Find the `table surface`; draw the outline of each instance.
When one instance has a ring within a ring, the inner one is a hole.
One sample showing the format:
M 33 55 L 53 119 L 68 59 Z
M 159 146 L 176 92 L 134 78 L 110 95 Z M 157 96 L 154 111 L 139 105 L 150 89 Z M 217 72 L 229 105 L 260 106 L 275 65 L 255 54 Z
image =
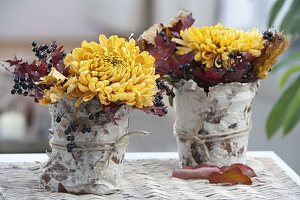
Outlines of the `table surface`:
M 276 154 L 272 151 L 249 151 L 248 154 L 249 157 L 260 157 L 258 158 L 265 157 L 272 158 L 277 164 L 280 167 L 286 172 L 286 174 L 300 186 L 300 178 L 298 174 L 292 169 Z M 45 153 L 35 153 L 33 154 L 0 154 L 0 162 L 36 162 L 34 161 L 42 162 L 46 161 L 48 157 Z M 176 152 L 129 152 L 125 154 L 125 159 L 178 159 L 178 153 Z

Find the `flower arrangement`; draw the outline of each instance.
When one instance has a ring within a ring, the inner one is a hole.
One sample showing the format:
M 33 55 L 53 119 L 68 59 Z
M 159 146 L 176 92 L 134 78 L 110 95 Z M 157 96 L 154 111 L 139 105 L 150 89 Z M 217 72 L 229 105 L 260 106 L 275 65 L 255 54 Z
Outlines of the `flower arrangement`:
M 32 41 L 32 50 L 37 58 L 30 63 L 16 57 L 6 61 L 10 66 L 3 66 L 14 75 L 14 84 L 10 94 L 15 94 L 32 97 L 35 102 L 48 106 L 51 115 L 50 144 L 52 151 L 48 154 L 49 159 L 42 167 L 42 172 L 40 178 L 41 186 L 48 190 L 59 192 L 106 194 L 112 193 L 119 190 L 122 176 L 125 149 L 128 143 L 128 137 L 132 132 L 128 132 L 130 115 L 133 108 L 157 115 L 162 117 L 167 113 L 167 109 L 162 100 L 165 89 L 156 89 L 158 76 L 154 67 L 155 58 L 146 51 L 141 51 L 134 39 L 126 40 L 115 35 L 108 38 L 101 34 L 99 38 L 99 43 L 82 41 L 81 47 L 73 49 L 70 53 L 66 54 L 62 46 L 58 47 L 55 41 L 50 44 L 39 45 Z
M 220 83 L 229 83 L 234 82 L 247 83 L 266 78 L 268 73 L 278 57 L 284 52 L 288 45 L 288 38 L 281 33 L 269 29 L 262 34 L 255 28 L 247 32 L 225 27 L 219 23 L 213 26 L 196 27 L 192 26 L 194 20 L 191 13 L 187 11 L 181 11 L 179 15 L 166 25 L 156 24 L 142 34 L 139 39 L 139 44 L 141 49 L 149 51 L 155 58 L 155 64 L 156 70 L 161 76 L 161 78 L 171 83 L 177 82 L 181 80 L 187 80 L 191 79 L 197 83 L 197 85 L 208 91 L 209 87 L 217 85 Z
M 63 98 L 76 99 L 74 107 L 78 107 L 82 102 L 86 102 L 92 99 L 97 98 L 102 105 L 108 108 L 125 104 L 136 108 L 162 116 L 167 113 L 167 109 L 160 100 L 162 92 L 156 92 L 156 79 L 160 76 L 155 74 L 154 59 L 146 50 L 141 52 L 134 39 L 126 40 L 117 36 L 112 36 L 108 38 L 104 35 L 100 35 L 99 38 L 100 43 L 83 41 L 80 49 L 76 48 L 70 53 L 66 55 L 62 46 L 58 47 L 55 41 L 49 46 L 45 44 L 38 47 L 37 42 L 32 42 L 32 50 L 38 59 L 29 64 L 28 62 L 16 57 L 11 60 L 5 60 L 15 69 L 11 72 L 14 74 L 14 87 L 10 93 L 33 97 L 35 101 L 45 105 L 56 103 Z
M 213 26 L 192 27 L 194 20 L 191 12 L 182 9 L 178 15 L 167 24 L 155 24 L 143 33 L 138 40 L 138 44 L 142 50 L 147 50 L 155 59 L 154 65 L 159 76 L 158 87 L 165 88 L 165 81 L 171 86 L 169 100 L 171 107 L 175 98 L 176 119 L 173 128 L 173 132 L 177 140 L 180 165 L 184 167 L 207 165 L 218 167 L 229 166 L 235 163 L 246 163 L 247 159 L 246 155 L 249 135 L 252 125 L 251 117 L 252 111 L 252 101 L 256 94 L 260 79 L 265 79 L 277 59 L 288 47 L 288 39 L 284 34 L 270 29 L 261 33 L 255 28 L 249 31 L 244 31 L 226 27 L 219 23 Z

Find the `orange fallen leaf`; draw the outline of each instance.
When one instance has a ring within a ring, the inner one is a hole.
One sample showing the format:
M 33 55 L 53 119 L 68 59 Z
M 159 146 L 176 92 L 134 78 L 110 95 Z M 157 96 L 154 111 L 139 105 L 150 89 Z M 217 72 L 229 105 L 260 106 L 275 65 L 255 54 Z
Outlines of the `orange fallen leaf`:
M 243 174 L 249 177 L 255 177 L 257 176 L 252 168 L 248 166 L 241 163 L 236 163 L 234 164 L 233 164 L 229 166 L 225 166 L 220 168 L 221 171 L 223 172 L 230 168 L 232 168 L 234 166 L 238 167 L 241 170 Z
M 251 178 L 246 175 L 244 175 L 241 169 L 237 166 L 231 165 L 230 167 L 226 169 L 223 173 L 221 171 L 220 173 L 216 172 L 211 173 L 211 174 L 208 178 L 209 182 L 212 183 L 224 183 L 229 185 L 240 184 L 251 185 L 252 183 Z

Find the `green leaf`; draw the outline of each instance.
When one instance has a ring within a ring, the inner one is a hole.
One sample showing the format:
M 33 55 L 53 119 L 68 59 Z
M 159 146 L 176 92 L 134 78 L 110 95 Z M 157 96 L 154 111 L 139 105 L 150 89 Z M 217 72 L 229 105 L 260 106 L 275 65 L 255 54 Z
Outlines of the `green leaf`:
M 294 36 L 300 33 L 300 14 L 299 16 L 300 10 L 300 5 L 298 5 L 298 9 L 295 11 L 295 15 L 293 15 L 291 21 L 289 21 L 284 30 L 286 34 L 290 34 L 290 35 Z
M 173 99 L 170 95 L 168 98 L 170 106 L 173 107 Z
M 297 11 L 299 10 L 300 6 L 300 1 L 298 0 L 294 0 L 291 5 L 288 11 L 282 21 L 280 26 L 280 30 L 285 31 L 285 33 L 290 33 L 290 30 L 289 29 L 293 27 L 288 25 L 292 24 L 292 21 L 295 20 L 295 16 L 297 16 Z
M 296 72 L 299 71 L 300 71 L 300 64 L 297 64 L 293 66 L 286 71 L 281 77 L 279 81 L 279 88 L 281 91 L 283 87 L 286 82 L 290 76 L 291 75 Z
M 270 139 L 276 132 L 279 129 L 283 122 L 287 113 L 287 105 L 289 105 L 291 100 L 295 95 L 299 87 L 300 83 L 300 75 L 284 92 L 274 105 L 268 117 L 266 125 L 266 129 L 267 137 Z
M 277 0 L 273 5 L 271 9 L 271 10 L 268 23 L 268 27 L 270 28 L 274 22 L 275 18 L 276 20 L 277 15 L 282 7 L 285 1 L 283 0 Z
M 287 55 L 288 56 L 284 57 L 286 58 L 278 62 L 274 65 L 273 64 L 272 71 L 270 72 L 274 72 L 276 71 L 283 66 L 289 63 L 296 61 L 300 59 L 300 50 L 298 51 L 297 51 Z
M 299 83 L 297 91 L 294 96 L 290 103 L 289 107 L 288 107 L 286 115 L 284 119 L 283 126 L 284 135 L 287 135 L 295 126 L 299 120 L 300 118 L 300 85 Z M 300 76 L 299 77 L 300 79 Z

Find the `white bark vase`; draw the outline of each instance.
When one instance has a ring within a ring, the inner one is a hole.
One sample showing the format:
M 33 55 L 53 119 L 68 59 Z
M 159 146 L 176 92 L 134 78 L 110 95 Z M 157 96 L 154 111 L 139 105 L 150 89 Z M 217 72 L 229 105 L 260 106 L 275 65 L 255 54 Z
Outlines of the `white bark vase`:
M 50 144 L 52 151 L 48 154 L 49 158 L 47 162 L 41 167 L 42 172 L 41 177 L 41 186 L 46 189 L 57 192 L 65 192 L 81 194 L 95 194 L 99 195 L 113 193 L 120 189 L 120 182 L 122 178 L 125 149 L 128 143 L 128 132 L 129 120 L 132 108 L 128 106 L 123 106 L 111 110 L 111 116 L 115 119 L 117 124 L 113 123 L 112 118 L 107 116 L 99 102 L 96 100 L 91 100 L 90 102 L 84 103 L 77 108 L 74 105 L 74 101 L 64 99 L 49 107 L 52 122 L 52 126 L 50 131 L 51 137 Z M 69 134 L 74 136 L 74 143 L 78 146 L 68 153 L 67 146 L 68 143 L 66 134 L 64 132 L 71 122 L 76 122 L 78 125 L 77 130 Z M 82 126 L 87 126 L 91 128 L 91 132 L 81 133 Z M 93 113 L 98 113 L 93 120 L 89 120 L 89 115 Z M 57 116 L 61 116 L 61 122 L 57 124 L 56 120 Z
M 179 156 L 181 166 L 188 166 L 200 164 L 210 164 L 220 166 L 226 166 L 235 163 L 246 163 L 246 157 L 249 134 L 251 127 L 252 100 L 256 94 L 257 90 L 259 86 L 259 82 L 247 83 L 240 83 L 236 82 L 217 85 L 209 88 L 209 92 L 207 93 L 193 81 L 186 81 L 182 80 L 175 85 L 175 98 L 176 120 L 174 127 L 174 133 L 177 138 Z

